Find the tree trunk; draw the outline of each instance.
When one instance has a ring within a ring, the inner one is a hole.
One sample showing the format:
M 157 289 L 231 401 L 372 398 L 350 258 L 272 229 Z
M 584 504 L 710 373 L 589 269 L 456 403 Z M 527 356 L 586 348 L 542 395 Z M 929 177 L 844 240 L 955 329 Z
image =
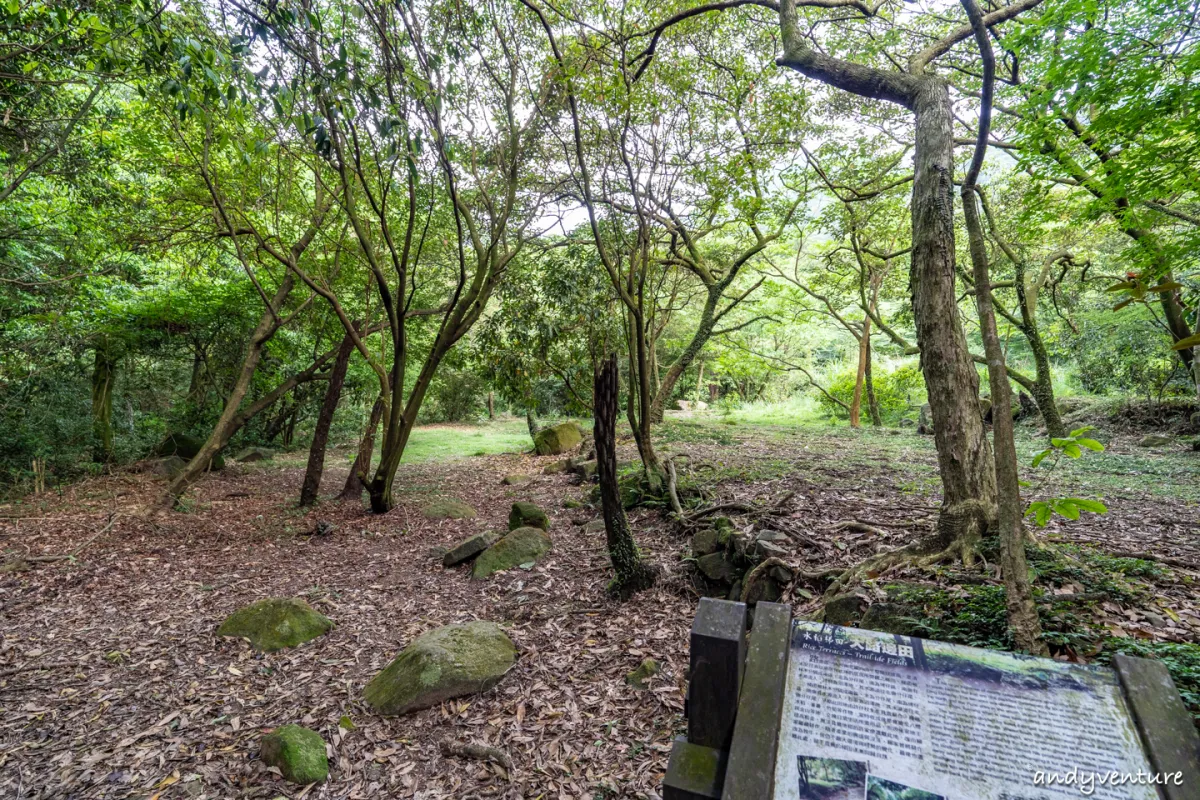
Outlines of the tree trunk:
M 383 406 L 382 399 L 377 398 L 371 410 L 367 426 L 353 462 L 345 485 L 339 497 L 342 501 L 349 500 L 361 501 L 362 493 L 365 487 L 363 477 L 370 469 L 377 429 L 382 416 Z
M 95 348 L 94 369 L 92 379 L 93 461 L 104 464 L 114 461 L 112 421 L 113 391 L 116 377 L 117 360 L 110 342 L 107 336 L 102 336 Z
M 864 373 L 864 379 L 869 409 L 873 427 L 882 427 L 882 421 L 880 408 L 874 389 L 872 371 L 872 348 L 869 333 L 870 317 L 865 322 L 868 332 L 866 339 L 866 359 Z
M 1067 430 L 1057 406 L 1053 388 L 1051 367 L 1045 344 L 1035 323 L 1034 327 L 1023 330 L 1033 352 L 1035 363 L 1035 381 L 1032 394 L 1045 423 L 1048 436 L 1055 438 L 1066 437 Z
M 987 364 L 992 403 L 995 472 L 998 498 L 998 531 L 1001 547 L 1001 570 L 1005 585 L 1009 627 L 1016 643 L 1022 649 L 1038 655 L 1049 655 L 1041 638 L 1041 628 L 1029 578 L 1025 554 L 1024 508 L 1020 493 L 1019 470 L 1014 438 L 1011 391 L 1003 346 L 998 334 L 992 297 L 987 252 L 975 189 L 975 184 L 985 156 L 990 128 L 991 102 L 994 78 L 994 60 L 989 37 L 976 0 L 960 0 L 972 24 L 983 63 L 983 89 L 978 135 L 974 153 L 961 189 L 965 226 L 968 233 L 979 321 Z
M 323 403 L 318 415 L 310 448 L 306 471 L 301 490 L 299 504 L 302 507 L 313 505 L 317 500 L 322 476 L 329 430 L 341 396 L 350 358 L 355 348 L 352 337 L 348 334 L 344 336 L 332 369 Z
M 654 392 L 650 410 L 651 423 L 662 423 L 666 403 L 679 379 L 700 354 L 712 335 L 715 324 L 715 311 L 720 295 L 710 290 L 709 297 L 703 310 L 701 320 L 692 338 L 679 357 L 670 367 Z
M 608 589 L 618 596 L 624 598 L 653 585 L 657 572 L 643 562 L 631 533 L 620 496 L 616 473 L 615 430 L 617 420 L 619 380 L 615 354 L 604 360 L 596 374 L 594 385 L 594 434 L 600 495 L 610 559 L 616 574 Z
M 979 409 L 979 380 L 967 346 L 958 310 L 955 286 L 955 250 L 953 220 L 953 149 L 951 104 L 946 83 L 937 77 L 923 77 L 914 99 L 916 123 L 915 168 L 912 201 L 912 302 L 923 375 L 927 387 L 943 491 L 943 503 L 937 527 L 941 546 L 962 543 L 965 560 L 970 564 L 978 539 L 996 514 L 996 485 L 992 456 Z
M 209 437 L 199 451 L 169 485 L 164 501 L 175 504 L 189 485 L 202 473 L 245 420 L 239 420 L 238 411 L 249 389 L 252 378 L 267 343 L 278 329 L 279 321 L 278 315 L 295 285 L 295 276 L 289 270 L 270 301 L 270 307 L 264 311 L 248 342 L 240 371 L 229 395 L 222 413 Z
M 698 366 L 698 373 L 695 397 L 696 401 L 700 401 L 704 374 L 705 362 L 701 359 Z
M 869 330 L 870 318 L 864 317 L 863 327 L 858 343 L 858 358 L 856 370 L 855 384 L 849 411 L 850 423 L 851 428 L 858 428 L 862 425 L 860 419 L 861 413 L 861 403 L 865 379 L 868 367 Z
M 487 399 L 487 408 L 489 421 L 495 419 L 494 392 L 488 392 Z

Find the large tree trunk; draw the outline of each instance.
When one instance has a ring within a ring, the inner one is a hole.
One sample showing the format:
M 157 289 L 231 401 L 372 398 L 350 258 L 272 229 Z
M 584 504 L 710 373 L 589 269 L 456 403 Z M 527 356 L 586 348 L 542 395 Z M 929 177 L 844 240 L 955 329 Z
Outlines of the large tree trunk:
M 594 434 L 600 495 L 609 555 L 616 574 L 609 588 L 615 595 L 626 597 L 653 585 L 656 575 L 655 570 L 643 563 L 630 531 L 618 487 L 616 470 L 615 433 L 618 410 L 618 369 L 615 355 L 611 355 L 599 366 L 594 383 Z
M 968 555 L 996 513 L 996 487 L 992 456 L 980 414 L 978 376 L 968 349 L 959 314 L 955 286 L 955 249 L 953 219 L 953 146 L 951 105 L 946 82 L 928 75 L 922 79 L 913 101 L 916 120 L 915 168 L 912 201 L 912 245 L 911 290 L 921 366 L 927 388 L 943 490 L 943 504 L 937 529 L 942 547 L 961 542 Z
M 171 482 L 164 500 L 172 505 L 178 500 L 189 485 L 204 471 L 245 420 L 239 420 L 239 409 L 249 389 L 252 378 L 261 358 L 265 346 L 278 329 L 280 312 L 295 284 L 295 276 L 290 270 L 285 276 L 260 319 L 249 340 L 240 370 L 221 415 L 212 432 L 198 453 Z
M 310 448 L 306 471 L 300 494 L 299 505 L 303 507 L 313 505 L 317 500 L 322 476 L 329 431 L 341 396 L 350 358 L 355 348 L 354 340 L 347 333 L 343 338 L 330 375 L 327 390 L 316 423 Z
M 361 501 L 362 492 L 366 488 L 362 477 L 369 471 L 374 449 L 376 434 L 383 411 L 383 399 L 376 399 L 371 411 L 365 432 L 360 443 L 348 477 L 339 499 Z
M 112 421 L 113 391 L 116 377 L 117 360 L 108 337 L 103 335 L 95 346 L 94 368 L 92 379 L 92 397 L 93 439 L 92 456 L 94 461 L 102 464 L 114 461 Z
M 528 432 L 531 439 L 536 445 L 536 437 L 540 430 L 540 427 L 537 421 L 536 415 L 533 409 L 532 405 L 526 405 L 526 419 Z

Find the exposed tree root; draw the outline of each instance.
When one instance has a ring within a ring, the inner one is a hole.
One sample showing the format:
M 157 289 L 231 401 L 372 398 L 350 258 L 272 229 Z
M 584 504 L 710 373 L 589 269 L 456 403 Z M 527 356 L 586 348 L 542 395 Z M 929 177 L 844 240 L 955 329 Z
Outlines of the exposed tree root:
M 474 742 L 468 743 L 462 743 L 447 739 L 440 742 L 440 748 L 444 755 L 495 763 L 500 765 L 508 770 L 512 770 L 512 761 L 507 752 L 498 748 Z

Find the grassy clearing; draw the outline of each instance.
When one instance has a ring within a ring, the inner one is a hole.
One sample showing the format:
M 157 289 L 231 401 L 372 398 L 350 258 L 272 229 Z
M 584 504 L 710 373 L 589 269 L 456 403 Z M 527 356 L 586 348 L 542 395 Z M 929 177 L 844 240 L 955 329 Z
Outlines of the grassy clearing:
M 477 424 L 443 424 L 417 427 L 413 430 L 403 456 L 402 463 L 418 463 L 428 461 L 449 461 L 479 455 L 488 455 L 523 452 L 532 448 L 527 426 L 523 419 L 500 419 Z

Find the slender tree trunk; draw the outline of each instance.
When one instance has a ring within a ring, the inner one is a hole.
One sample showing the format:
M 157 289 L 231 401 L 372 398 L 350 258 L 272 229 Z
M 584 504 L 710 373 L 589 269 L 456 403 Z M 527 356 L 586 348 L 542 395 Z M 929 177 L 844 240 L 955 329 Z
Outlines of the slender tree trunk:
M 211 462 L 245 420 L 239 420 L 239 409 L 249 389 L 252 378 L 267 343 L 278 329 L 278 315 L 295 285 L 294 273 L 288 271 L 270 302 L 270 308 L 265 310 L 251 336 L 246 349 L 241 368 L 227 399 L 222 413 L 209 437 L 199 451 L 169 485 L 164 501 L 173 505 L 193 481 L 208 468 Z
M 711 337 L 716 324 L 715 313 L 720 294 L 710 290 L 708 299 L 702 312 L 701 321 L 688 344 L 675 362 L 671 365 L 654 391 L 650 411 L 651 423 L 662 423 L 666 403 L 680 378 L 700 354 Z M 704 372 L 701 368 L 701 379 Z
M 92 458 L 97 463 L 110 463 L 114 460 L 112 420 L 113 393 L 116 376 L 117 360 L 108 336 L 102 336 L 95 346 L 94 368 L 92 379 L 92 398 L 93 438 Z
M 329 432 L 333 418 L 340 400 L 350 358 L 355 348 L 354 341 L 348 333 L 343 339 L 330 374 L 328 387 L 317 419 L 310 448 L 306 471 L 301 490 L 299 504 L 302 507 L 313 505 L 317 500 L 320 487 Z
M 1035 381 L 1032 394 L 1045 423 L 1048 435 L 1053 438 L 1063 438 L 1067 431 L 1057 406 L 1052 382 L 1053 378 L 1048 353 L 1036 324 L 1032 327 L 1023 330 L 1033 352 L 1035 363 Z
M 868 371 L 868 358 L 870 317 L 864 317 L 863 327 L 858 342 L 858 358 L 856 370 L 855 385 L 849 411 L 851 428 L 859 428 L 861 424 L 861 403 L 866 375 Z
M 701 399 L 701 394 L 703 386 L 703 382 L 705 366 L 705 362 L 701 359 L 698 366 L 698 374 L 695 395 L 695 399 L 699 402 Z
M 615 447 L 615 432 L 618 410 L 619 377 L 615 355 L 610 355 L 602 362 L 595 376 L 594 389 L 594 434 L 600 495 L 608 550 L 615 574 L 609 590 L 623 599 L 654 584 L 657 572 L 642 561 L 628 524 L 617 483 L 617 463 Z
M 402 380 L 392 387 L 393 410 L 390 423 L 386 428 L 380 455 L 380 462 L 372 479 L 367 487 L 372 511 L 376 513 L 386 513 L 395 506 L 393 486 L 396 474 L 418 413 L 437 369 L 449 346 L 435 346 L 435 350 L 429 354 L 404 404 L 400 409 L 400 394 L 402 390 Z M 394 356 L 401 360 L 404 356 L 398 351 Z
M 495 419 L 494 392 L 489 391 L 487 397 L 487 408 L 489 421 Z
M 869 331 L 870 322 L 869 317 L 865 323 L 867 327 L 866 346 L 866 359 L 864 373 L 865 388 L 868 400 L 868 405 L 873 427 L 882 427 L 882 421 L 880 408 L 873 384 L 872 363 L 872 349 Z
M 342 501 L 349 500 L 361 501 L 362 493 L 365 487 L 363 476 L 369 472 L 373 453 L 376 434 L 383 411 L 383 404 L 382 399 L 376 399 L 371 411 L 365 432 L 360 443 L 346 483 L 339 497 Z
M 1001 570 L 1005 585 L 1009 627 L 1017 644 L 1021 649 L 1040 655 L 1049 655 L 1041 638 L 1041 626 L 1029 579 L 1025 553 L 1024 508 L 1020 493 L 1019 470 L 1014 437 L 1011 391 L 1003 347 L 997 330 L 990 283 L 990 272 L 975 185 L 987 148 L 994 77 L 994 60 L 988 35 L 976 0 L 960 0 L 971 21 L 984 66 L 981 110 L 977 143 L 961 192 L 973 271 L 979 320 L 987 363 L 992 402 L 995 471 L 998 497 L 998 530 L 1001 547 Z
M 953 157 L 952 116 L 947 84 L 937 77 L 923 77 L 915 98 L 916 136 L 915 169 L 912 200 L 912 301 L 922 370 L 927 387 L 943 489 L 943 504 L 938 525 L 940 544 L 961 546 L 965 561 L 971 564 L 978 540 L 996 514 L 996 485 L 992 456 L 979 410 L 979 380 L 967 346 L 957 304 L 953 215 Z

